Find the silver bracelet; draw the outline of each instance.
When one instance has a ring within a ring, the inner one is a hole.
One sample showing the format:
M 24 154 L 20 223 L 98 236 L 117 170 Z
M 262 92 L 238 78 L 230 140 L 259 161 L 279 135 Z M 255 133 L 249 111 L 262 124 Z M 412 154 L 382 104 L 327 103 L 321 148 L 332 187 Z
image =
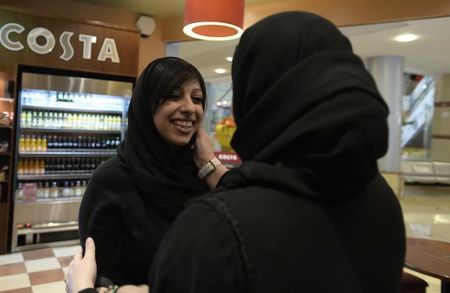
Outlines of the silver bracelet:
M 219 158 L 214 157 L 214 158 L 210 160 L 200 169 L 198 173 L 198 177 L 202 180 L 204 179 L 214 171 L 219 164 L 220 166 L 221 162 L 217 159 Z

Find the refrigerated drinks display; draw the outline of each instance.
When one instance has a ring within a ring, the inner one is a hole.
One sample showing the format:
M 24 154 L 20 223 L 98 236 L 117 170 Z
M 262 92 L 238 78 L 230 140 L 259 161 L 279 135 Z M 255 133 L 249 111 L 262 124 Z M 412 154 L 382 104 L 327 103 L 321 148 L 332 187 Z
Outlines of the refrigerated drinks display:
M 14 206 L 11 251 L 17 251 L 33 248 L 73 243 L 78 241 L 78 225 L 77 221 L 80 202 L 93 171 L 116 153 L 116 149 L 125 136 L 128 107 L 134 83 L 134 78 L 88 74 L 87 78 L 84 73 L 55 70 L 43 70 L 39 68 L 25 66 L 19 68 L 16 143 L 14 174 Z

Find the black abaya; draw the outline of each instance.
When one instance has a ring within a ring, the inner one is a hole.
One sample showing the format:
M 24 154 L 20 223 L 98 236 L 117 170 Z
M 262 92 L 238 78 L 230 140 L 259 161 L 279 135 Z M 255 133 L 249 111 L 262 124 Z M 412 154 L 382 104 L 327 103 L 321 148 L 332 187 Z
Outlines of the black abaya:
M 158 250 L 150 275 L 149 285 L 152 293 L 167 292 L 343 292 L 399 292 L 405 249 L 405 235 L 401 209 L 396 197 L 378 171 L 376 161 L 387 151 L 387 107 L 378 92 L 372 78 L 359 58 L 353 54 L 349 41 L 328 21 L 314 14 L 299 12 L 291 12 L 274 15 L 262 20 L 244 32 L 234 54 L 232 71 L 233 85 L 233 107 L 237 128 L 231 144 L 243 160 L 242 167 L 229 171 L 220 188 L 206 197 L 194 200 L 172 225 Z
M 188 199 L 206 192 L 208 188 L 204 182 L 197 178 L 197 169 L 193 161 L 191 144 L 181 147 L 167 144 L 159 134 L 153 122 L 151 99 L 155 98 L 150 95 L 148 88 L 150 83 L 159 83 L 158 87 L 165 88 L 155 73 L 151 74 L 152 64 L 150 64 L 141 75 L 134 90 L 128 113 L 129 122 L 127 136 L 118 149 L 118 155 L 105 163 L 97 169 L 89 183 L 80 208 L 79 223 L 81 244 L 84 244 L 87 237 L 92 237 L 96 243 L 97 253 L 98 278 L 107 277 L 117 284 L 141 284 L 146 282 L 149 268 L 163 235 L 173 220 L 183 208 Z M 180 64 L 180 58 L 165 58 Z

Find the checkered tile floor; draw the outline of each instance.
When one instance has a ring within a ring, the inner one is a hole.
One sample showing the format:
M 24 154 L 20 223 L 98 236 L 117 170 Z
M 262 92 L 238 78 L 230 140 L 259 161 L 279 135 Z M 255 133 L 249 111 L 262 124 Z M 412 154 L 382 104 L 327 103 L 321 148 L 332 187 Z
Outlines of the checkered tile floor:
M 64 293 L 65 289 L 64 277 L 68 267 L 74 255 L 80 246 L 70 246 L 68 247 L 50 248 L 3 255 L 0 255 L 0 293 Z
M 65 284 L 63 280 L 73 256 L 79 248 L 79 246 L 68 246 L 70 247 L 52 248 L 2 255 L 0 255 L 0 293 L 65 293 Z M 428 293 L 440 293 L 440 280 L 418 273 L 408 269 L 404 270 L 427 281 L 429 285 L 426 291 Z

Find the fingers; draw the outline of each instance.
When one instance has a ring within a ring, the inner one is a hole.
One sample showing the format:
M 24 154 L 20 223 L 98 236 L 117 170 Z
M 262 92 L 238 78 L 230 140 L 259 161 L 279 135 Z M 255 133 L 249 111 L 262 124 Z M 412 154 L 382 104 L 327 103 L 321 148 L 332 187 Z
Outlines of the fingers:
M 85 244 L 85 258 L 88 258 L 95 259 L 95 244 L 92 238 L 90 237 L 88 237 Z

